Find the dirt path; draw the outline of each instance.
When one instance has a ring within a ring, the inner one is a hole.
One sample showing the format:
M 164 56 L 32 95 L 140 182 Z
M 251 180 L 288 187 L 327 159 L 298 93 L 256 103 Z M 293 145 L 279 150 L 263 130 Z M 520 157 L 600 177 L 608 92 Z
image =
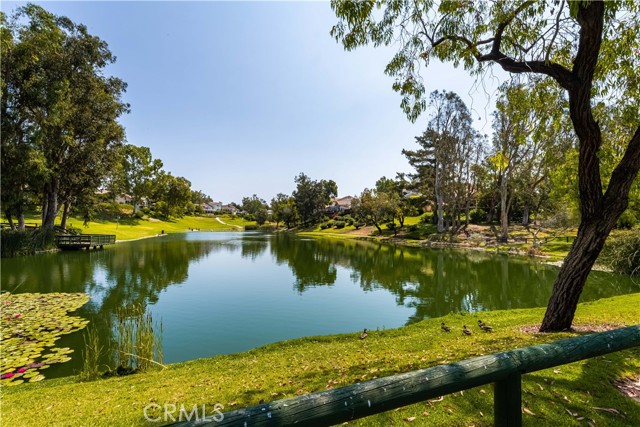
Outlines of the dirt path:
M 216 220 L 220 223 L 224 225 L 234 227 L 240 230 L 243 230 L 243 227 L 235 225 L 229 224 L 226 223 L 222 221 L 219 217 L 215 217 Z

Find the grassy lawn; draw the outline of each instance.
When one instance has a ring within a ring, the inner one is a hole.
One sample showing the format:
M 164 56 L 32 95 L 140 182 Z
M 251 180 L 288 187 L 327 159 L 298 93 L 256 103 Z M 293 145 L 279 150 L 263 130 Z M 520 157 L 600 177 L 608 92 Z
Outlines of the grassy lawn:
M 366 340 L 358 339 L 359 333 L 305 338 L 275 343 L 248 352 L 174 364 L 163 370 L 154 370 L 147 373 L 83 383 L 73 377 L 2 388 L 2 418 L 12 425 L 29 426 L 51 425 L 78 426 L 85 425 L 100 426 L 145 425 L 142 409 L 148 404 L 205 405 L 210 408 L 219 402 L 228 410 L 312 392 L 335 388 L 374 378 L 460 360 L 484 354 L 561 339 L 575 335 L 571 333 L 539 334 L 523 332 L 522 326 L 540 323 L 544 309 L 538 308 L 468 314 L 452 314 L 392 330 L 371 331 Z M 614 426 L 640 425 L 640 404 L 620 394 L 611 383 L 621 377 L 637 376 L 640 371 L 640 349 L 636 348 L 523 376 L 524 425 L 549 426 L 579 425 Z M 347 425 L 372 426 L 409 425 L 492 426 L 492 386 L 487 385 L 367 418 Z M 630 325 L 640 322 L 640 293 L 580 304 L 574 324 L 597 324 Z M 475 325 L 479 318 L 495 328 L 494 334 L 482 333 Z M 462 324 L 472 326 L 473 336 L 461 335 Z M 452 333 L 444 333 L 439 326 L 443 320 L 454 329 Z M 161 412 L 154 410 L 149 415 L 156 416 Z
M 119 221 L 97 219 L 89 222 L 85 228 L 83 218 L 71 217 L 67 221 L 68 227 L 80 228 L 84 234 L 115 234 L 118 241 L 135 239 L 158 235 L 164 230 L 165 233 L 173 233 L 186 232 L 193 228 L 202 231 L 236 231 L 248 224 L 252 224 L 256 222 L 247 222 L 241 218 L 228 215 L 223 215 L 219 217 L 223 224 L 211 216 L 202 217 L 196 216 L 187 216 L 164 221 L 152 218 L 146 219 L 138 219 L 123 215 Z M 26 222 L 30 224 L 41 224 L 40 216 L 32 215 L 26 218 Z

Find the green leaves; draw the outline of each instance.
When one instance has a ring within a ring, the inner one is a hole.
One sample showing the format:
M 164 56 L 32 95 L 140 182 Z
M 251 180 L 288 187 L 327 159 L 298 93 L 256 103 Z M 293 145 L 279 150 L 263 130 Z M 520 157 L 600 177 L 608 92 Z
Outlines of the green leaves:
M 74 311 L 89 301 L 89 296 L 85 294 L 47 293 L 49 294 L 31 293 L 19 294 L 1 293 L 0 297 L 2 335 L 0 343 L 0 369 L 3 385 L 17 385 L 26 381 L 35 382 L 45 378 L 39 372 L 55 363 L 62 363 L 71 360 L 72 349 L 55 347 L 55 342 L 60 336 L 81 330 L 87 325 L 88 320 L 68 315 L 69 311 Z

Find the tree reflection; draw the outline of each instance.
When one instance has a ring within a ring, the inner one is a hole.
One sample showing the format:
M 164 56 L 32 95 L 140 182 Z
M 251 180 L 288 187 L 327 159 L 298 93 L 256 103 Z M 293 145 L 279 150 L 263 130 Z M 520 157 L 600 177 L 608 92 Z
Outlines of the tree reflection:
M 270 251 L 279 264 L 286 263 L 296 276 L 296 291 L 303 292 L 310 287 L 335 284 L 337 274 L 336 265 L 349 269 L 351 278 L 365 291 L 386 289 L 395 296 L 397 304 L 415 308 L 415 313 L 409 318 L 408 324 L 425 318 L 445 315 L 451 312 L 537 307 L 545 306 L 558 269 L 541 263 L 524 258 L 467 251 L 440 250 L 397 246 L 364 241 L 319 239 L 301 239 L 291 235 L 279 234 L 271 238 Z M 611 275 L 594 272 L 583 295 L 583 300 L 591 300 L 620 293 L 620 286 L 628 288 L 634 284 L 627 280 L 612 280 Z M 612 293 L 612 287 L 618 290 Z

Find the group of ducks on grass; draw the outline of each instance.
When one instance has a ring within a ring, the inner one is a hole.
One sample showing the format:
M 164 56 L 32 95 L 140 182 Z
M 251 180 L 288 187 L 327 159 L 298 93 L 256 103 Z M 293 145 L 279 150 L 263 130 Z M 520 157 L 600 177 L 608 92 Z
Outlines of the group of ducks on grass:
M 493 332 L 493 328 L 480 320 L 478 320 L 478 326 L 485 332 Z M 472 335 L 472 331 L 465 326 L 467 325 L 463 325 L 463 327 L 462 331 L 464 335 Z M 445 332 L 451 332 L 451 328 L 448 326 L 443 322 L 441 324 L 441 329 Z
M 478 320 L 478 326 L 485 332 L 493 332 L 493 328 L 480 320 Z M 468 329 L 466 325 L 463 325 L 462 331 L 464 335 L 472 335 L 472 330 Z M 441 324 L 441 329 L 445 332 L 451 332 L 451 328 L 443 322 Z M 367 338 L 368 334 L 366 327 L 361 334 L 360 337 L 361 340 Z

